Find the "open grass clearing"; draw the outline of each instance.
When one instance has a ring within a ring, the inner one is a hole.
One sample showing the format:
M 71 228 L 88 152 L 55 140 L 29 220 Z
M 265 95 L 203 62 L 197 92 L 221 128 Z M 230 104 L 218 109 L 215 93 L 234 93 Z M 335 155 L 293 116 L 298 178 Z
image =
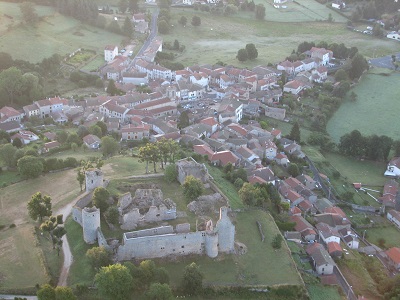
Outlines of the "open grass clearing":
M 44 17 L 35 27 L 20 25 L 22 17 L 19 10 L 19 4 L 15 3 L 0 2 L 0 11 L 10 15 L 15 19 L 8 21 L 8 18 L 2 18 L 8 23 L 13 22 L 13 27 L 9 30 L 2 30 L 0 38 L 0 50 L 11 54 L 14 59 L 20 59 L 27 60 L 33 63 L 38 62 L 56 53 L 63 55 L 68 54 L 80 48 L 93 50 L 99 53 L 103 53 L 104 47 L 108 44 L 114 44 L 119 45 L 124 37 L 98 28 L 83 24 L 76 20 L 59 14 L 52 7 L 46 6 L 36 6 L 36 10 L 39 15 Z M 0 25 L 0 28 L 9 26 L 9 24 Z M 29 41 L 28 45 L 25 41 Z
M 316 163 L 317 162 L 324 162 L 328 161 L 326 159 L 316 147 L 305 145 L 307 146 L 302 146 L 302 150 L 312 162 Z
M 166 268 L 170 275 L 171 284 L 175 286 L 180 284 L 184 267 L 194 261 L 199 265 L 201 270 L 205 275 L 205 284 L 222 285 L 270 285 L 287 284 L 300 285 L 301 281 L 300 277 L 290 256 L 290 252 L 285 243 L 282 243 L 282 249 L 278 250 L 274 250 L 271 245 L 273 236 L 279 232 L 271 216 L 263 211 L 255 210 L 236 214 L 236 240 L 243 243 L 247 246 L 248 250 L 246 254 L 238 256 L 232 255 L 220 255 L 214 259 L 203 256 L 198 256 L 184 257 L 177 262 L 165 262 L 161 265 Z M 265 243 L 261 242 L 261 238 L 256 224 L 256 220 L 260 221 L 266 238 Z
M 239 14 L 230 17 L 213 15 L 208 13 L 180 8 L 173 8 L 171 12 L 172 16 L 171 24 L 173 28 L 171 33 L 162 36 L 164 41 L 173 43 L 174 39 L 178 39 L 181 45 L 185 45 L 186 49 L 183 53 L 178 55 L 176 60 L 186 65 L 213 63 L 220 61 L 240 67 L 252 67 L 259 64 L 276 63 L 285 59 L 297 45 L 304 41 L 325 41 L 329 43 L 346 41 L 346 47 L 357 46 L 363 54 L 371 57 L 379 51 L 382 55 L 395 52 L 400 46 L 395 43 L 388 41 L 360 35 L 346 29 L 344 24 L 340 23 L 316 22 L 293 23 L 285 22 L 289 19 L 282 18 L 280 22 L 260 21 L 251 16 L 247 18 Z M 258 58 L 253 61 L 239 62 L 236 58 L 238 50 L 244 47 L 248 43 L 254 43 L 258 50 Z M 184 15 L 189 21 L 195 14 L 201 17 L 201 25 L 197 28 L 189 24 L 184 27 L 178 23 L 179 18 Z
M 99 54 L 82 68 L 82 70 L 92 72 L 90 71 L 94 71 L 97 72 L 97 71 L 101 66 L 105 65 L 104 57 L 103 56 Z
M 339 142 L 341 136 L 354 130 L 358 130 L 365 136 L 374 134 L 381 135 L 386 135 L 394 139 L 398 139 L 400 135 L 400 123 L 397 112 L 400 111 L 400 102 L 395 100 L 400 98 L 400 89 L 398 89 L 398 83 L 400 80 L 400 74 L 394 72 L 387 76 L 370 72 L 364 75 L 360 81 L 352 90 L 358 97 L 355 103 L 349 100 L 344 102 L 329 121 L 327 125 L 327 131 L 335 142 Z
M 114 156 L 104 161 L 104 165 L 102 169 L 104 173 L 104 177 L 108 179 L 120 178 L 137 175 L 146 175 L 146 163 L 140 163 L 136 157 L 128 156 Z M 153 168 L 152 164 L 149 164 L 149 174 L 153 172 Z M 157 173 L 161 173 L 164 171 L 157 165 Z
M 366 236 L 368 241 L 376 245 L 379 245 L 379 239 L 383 238 L 385 241 L 385 247 L 389 248 L 390 247 L 400 247 L 400 230 L 399 230 L 393 226 L 395 225 L 388 225 L 390 226 L 371 228 L 366 229 Z
M 61 151 L 57 153 L 54 153 L 50 155 L 46 156 L 43 157 L 46 158 L 52 158 L 65 159 L 69 157 L 73 157 L 77 159 L 78 161 L 81 160 L 88 160 L 92 158 L 99 158 L 103 155 L 100 151 L 96 151 L 77 149 L 79 150 L 73 151 L 72 149 L 68 149 L 68 150 Z
M 7 186 L 1 190 L 0 199 L 0 219 L 2 224 L 16 224 L 16 228 L 11 228 L 0 232 L 0 247 L 4 247 L 0 253 L 0 272 L 2 273 L 6 270 L 7 276 L 4 282 L 0 284 L 0 288 L 17 288 L 32 287 L 37 283 L 42 284 L 48 281 L 48 277 L 44 265 L 44 260 L 42 251 L 34 235 L 34 230 L 33 226 L 39 224 L 30 220 L 26 207 L 27 203 L 35 192 L 39 191 L 51 197 L 54 211 L 74 199 L 80 192 L 79 185 L 76 179 L 76 174 L 75 170 L 61 171 L 63 172 L 51 173 L 34 179 L 26 180 Z
M 15 183 L 22 180 L 22 178 L 17 171 L 3 171 L 1 172 L 0 173 L 0 187 L 4 187 L 11 184 Z

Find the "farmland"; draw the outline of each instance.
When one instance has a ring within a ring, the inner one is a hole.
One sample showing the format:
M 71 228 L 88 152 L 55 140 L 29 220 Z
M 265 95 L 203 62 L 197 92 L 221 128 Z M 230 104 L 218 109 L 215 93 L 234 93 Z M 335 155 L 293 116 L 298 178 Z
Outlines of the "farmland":
M 400 73 L 383 73 L 388 75 L 382 75 L 382 70 L 374 70 L 363 76 L 359 83 L 352 89 L 357 96 L 356 102 L 347 101 L 343 103 L 328 123 L 327 130 L 335 142 L 339 142 L 341 136 L 354 130 L 358 130 L 364 135 L 370 135 L 374 134 L 381 135 L 386 135 L 396 140 L 400 135 L 400 124 L 397 112 L 400 111 L 400 102 L 396 101 L 400 96 L 400 90 L 393 87 L 398 85 L 400 78 Z
M 20 59 L 27 60 L 33 63 L 38 62 L 56 53 L 62 55 L 64 55 L 81 48 L 93 50 L 98 53 L 102 53 L 105 45 L 110 44 L 114 44 L 119 45 L 124 37 L 98 28 L 83 24 L 76 20 L 59 14 L 52 8 L 47 6 L 36 6 L 36 10 L 39 16 L 43 17 L 41 21 L 34 27 L 21 25 L 21 15 L 18 4 L 5 2 L 0 2 L 0 11 L 5 12 L 14 19 L 0 18 L 0 51 L 10 53 L 13 59 Z M 29 40 L 29 44 L 25 43 Z

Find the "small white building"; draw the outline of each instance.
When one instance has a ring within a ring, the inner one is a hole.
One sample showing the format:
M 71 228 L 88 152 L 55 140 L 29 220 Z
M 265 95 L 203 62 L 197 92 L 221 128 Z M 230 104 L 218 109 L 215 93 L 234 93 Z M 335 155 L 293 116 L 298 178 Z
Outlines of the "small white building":
M 107 45 L 104 50 L 104 57 L 105 61 L 109 62 L 113 60 L 118 54 L 118 46 L 112 45 Z
M 400 177 L 400 157 L 395 157 L 391 159 L 387 166 L 387 170 L 385 171 L 384 176 L 396 177 Z
M 396 40 L 400 41 L 400 34 L 398 32 L 394 31 L 392 32 L 391 32 L 387 34 L 387 38 Z

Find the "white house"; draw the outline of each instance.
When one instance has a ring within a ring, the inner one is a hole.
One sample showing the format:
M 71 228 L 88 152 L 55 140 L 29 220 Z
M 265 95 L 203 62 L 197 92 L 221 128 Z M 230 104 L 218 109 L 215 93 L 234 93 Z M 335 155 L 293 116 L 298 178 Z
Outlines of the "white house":
M 393 223 L 396 227 L 400 229 L 400 212 L 395 210 L 390 210 L 387 214 L 387 219 Z
M 288 82 L 284 85 L 283 91 L 286 92 L 296 95 L 300 93 L 305 87 L 305 85 L 301 82 L 297 80 L 293 80 Z
M 384 176 L 396 177 L 400 177 L 400 157 L 395 157 L 388 163 L 387 168 L 386 172 L 385 170 Z
M 311 58 L 317 58 L 321 60 L 320 66 L 321 65 L 325 65 L 329 64 L 331 58 L 333 58 L 333 52 L 324 48 L 320 48 L 312 47 L 310 51 L 311 55 Z
M 400 34 L 398 32 L 394 31 L 392 32 L 391 32 L 387 34 L 387 38 L 388 38 L 400 41 Z
M 118 46 L 114 45 L 107 45 L 104 50 L 104 60 L 108 62 L 112 61 L 118 54 Z

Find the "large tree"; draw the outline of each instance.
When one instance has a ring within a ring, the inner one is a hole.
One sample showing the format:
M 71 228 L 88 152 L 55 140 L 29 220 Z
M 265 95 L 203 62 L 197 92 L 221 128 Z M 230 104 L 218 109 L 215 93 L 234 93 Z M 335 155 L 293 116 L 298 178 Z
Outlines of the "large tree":
M 39 192 L 38 192 L 33 195 L 27 205 L 28 211 L 29 216 L 34 220 L 36 221 L 38 218 L 41 223 L 43 219 L 45 217 L 50 217 L 52 213 L 52 209 L 51 198 L 48 196 L 44 196 Z
M 104 213 L 107 209 L 109 206 L 108 202 L 110 195 L 109 191 L 103 187 L 98 187 L 94 190 L 92 198 L 93 205 L 100 209 L 100 211 Z
M 112 264 L 112 261 L 110 253 L 103 247 L 99 247 L 94 247 L 88 250 L 87 249 L 86 256 L 90 263 L 95 270 L 97 270 L 101 268 L 109 265 Z
M 251 44 L 246 44 L 246 46 L 245 48 L 247 52 L 248 58 L 248 59 L 253 60 L 257 58 L 258 56 L 258 51 L 253 43 L 249 43 Z
M 44 168 L 43 164 L 42 159 L 34 156 L 28 155 L 19 159 L 17 163 L 18 169 L 18 170 L 23 177 L 30 178 L 35 178 L 39 176 L 43 172 Z
M 289 137 L 291 139 L 297 142 L 298 143 L 300 143 L 301 140 L 300 129 L 298 122 L 295 122 L 292 127 Z
M 354 79 L 359 78 L 366 69 L 367 71 L 369 67 L 368 63 L 364 57 L 359 53 L 356 53 L 351 62 L 351 68 L 349 72 L 351 78 Z
M 150 287 L 146 293 L 146 298 L 150 300 L 170 300 L 174 299 L 171 289 L 168 284 L 155 283 L 151 283 Z
M 57 286 L 55 289 L 55 300 L 76 300 L 77 298 L 70 287 L 61 286 Z
M 131 294 L 132 284 L 133 279 L 128 269 L 124 266 L 120 264 L 115 264 L 106 267 L 102 267 L 95 277 L 95 283 L 98 288 L 99 293 L 104 297 L 110 298 L 118 300 L 123 300 L 128 299 Z
M 238 60 L 242 62 L 247 60 L 248 58 L 248 54 L 246 50 L 247 49 L 240 49 L 240 51 L 239 49 L 236 57 Z
M 257 19 L 262 20 L 265 18 L 265 6 L 262 4 L 257 4 L 255 7 L 255 15 Z
M 61 214 L 62 215 L 52 216 L 45 222 L 41 224 L 40 229 L 41 230 L 45 232 L 48 232 L 53 245 L 53 249 L 57 248 L 57 252 L 59 256 L 62 244 L 62 238 L 66 233 L 66 229 L 62 226 L 63 222 L 63 215 Z
M 198 179 L 195 177 L 191 175 L 190 175 L 185 178 L 185 180 L 183 186 L 183 193 L 185 197 L 188 201 L 194 200 L 202 194 L 204 190 L 204 186 L 202 182 Z
M 200 271 L 199 266 L 195 263 L 194 262 L 185 267 L 183 277 L 182 284 L 182 288 L 185 293 L 191 295 L 198 295 L 202 290 L 202 284 L 204 276 Z
M 4 70 L 0 73 L 0 90 L 2 90 L 6 93 L 8 100 L 10 104 L 13 104 L 17 97 L 18 97 L 23 93 L 24 87 L 25 82 L 24 81 L 21 70 L 20 70 L 15 67 L 11 67 L 11 68 Z
M 20 11 L 21 11 L 24 22 L 29 25 L 34 25 L 39 19 L 39 17 L 37 13 L 36 12 L 35 4 L 31 2 L 24 2 L 20 4 Z
M 38 300 L 53 300 L 57 299 L 54 297 L 56 297 L 54 288 L 51 285 L 47 284 L 43 284 L 37 292 L 37 294 Z
M 158 21 L 158 29 L 161 34 L 168 34 L 170 29 L 170 27 L 166 20 L 162 20 L 164 19 Z
M 128 8 L 129 5 L 127 0 L 120 0 L 118 4 L 118 7 L 121 13 L 125 13 Z
M 113 138 L 109 136 L 106 136 L 101 139 L 101 150 L 103 154 L 104 157 L 113 156 L 119 149 L 119 145 L 117 141 Z
M 0 159 L 4 162 L 7 167 L 12 168 L 16 166 L 15 155 L 17 148 L 11 144 L 10 143 L 0 146 Z
M 256 205 L 259 201 L 261 197 L 261 195 L 260 190 L 255 187 L 255 186 L 251 184 L 246 182 L 239 191 L 239 196 L 243 203 L 243 204 L 247 205 L 252 206 Z
M 178 22 L 180 22 L 178 23 L 185 27 L 187 23 L 187 18 L 185 16 L 181 16 L 181 17 Z
M 200 26 L 201 24 L 201 18 L 198 16 L 193 16 L 191 22 L 192 25 L 196 27 Z

